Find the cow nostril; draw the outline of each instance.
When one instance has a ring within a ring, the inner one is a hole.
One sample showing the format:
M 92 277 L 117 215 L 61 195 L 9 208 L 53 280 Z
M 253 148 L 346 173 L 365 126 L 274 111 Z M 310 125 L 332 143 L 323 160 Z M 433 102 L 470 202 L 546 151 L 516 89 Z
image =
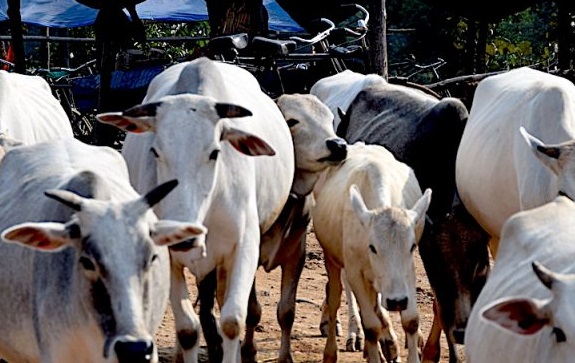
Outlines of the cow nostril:
M 457 328 L 453 330 L 453 337 L 455 341 L 456 344 L 464 344 L 465 332 L 465 328 Z
M 115 343 L 114 349 L 118 358 L 118 362 L 123 363 L 147 363 L 151 362 L 154 348 L 153 342 L 146 340 L 142 341 L 119 341 Z
M 392 311 L 402 311 L 406 309 L 407 307 L 408 302 L 408 298 L 406 297 L 402 299 L 386 299 L 387 309 L 387 310 Z
M 333 157 L 338 158 L 336 159 L 344 160 L 347 156 L 347 143 L 344 139 L 338 138 L 336 139 L 330 139 L 326 141 L 326 145 L 328 149 L 332 152 Z

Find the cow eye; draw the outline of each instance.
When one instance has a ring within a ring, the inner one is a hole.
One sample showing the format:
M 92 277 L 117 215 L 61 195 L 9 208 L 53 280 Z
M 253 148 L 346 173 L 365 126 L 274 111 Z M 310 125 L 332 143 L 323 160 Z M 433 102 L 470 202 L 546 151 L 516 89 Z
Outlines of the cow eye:
M 218 149 L 213 150 L 210 154 L 209 159 L 212 160 L 217 160 L 218 156 L 220 152 L 220 150 Z
M 158 159 L 159 155 L 157 151 L 154 147 L 151 147 L 150 150 L 153 154 L 156 159 L 157 157 Z
M 377 252 L 375 248 L 371 243 L 369 246 L 370 251 L 374 254 L 377 254 Z
M 84 256 L 81 256 L 79 260 L 79 262 L 85 270 L 90 271 L 95 271 L 96 269 L 96 267 L 92 260 L 88 257 Z
M 287 124 L 290 128 L 298 124 L 299 122 L 298 120 L 294 119 L 289 119 L 288 121 L 287 119 Z

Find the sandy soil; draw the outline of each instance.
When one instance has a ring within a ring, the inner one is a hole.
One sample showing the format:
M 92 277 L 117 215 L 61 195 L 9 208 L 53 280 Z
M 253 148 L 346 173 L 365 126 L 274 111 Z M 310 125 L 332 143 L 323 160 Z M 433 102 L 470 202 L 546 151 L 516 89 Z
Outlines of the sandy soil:
M 258 298 L 262 306 L 262 319 L 256 335 L 256 342 L 258 349 L 258 362 L 276 362 L 281 333 L 276 317 L 276 306 L 280 293 L 280 267 L 268 274 L 261 267 L 257 273 Z M 292 333 L 292 352 L 295 363 L 312 363 L 321 362 L 325 339 L 319 335 L 320 310 L 316 305 L 308 303 L 298 303 L 296 310 L 296 316 Z M 323 261 L 323 253 L 314 235 L 311 231 L 307 237 L 307 257 L 305 267 L 298 288 L 298 299 L 306 299 L 321 304 L 324 297 L 324 288 L 327 278 Z M 433 320 L 432 301 L 432 293 L 425 272 L 418 254 L 416 252 L 417 286 L 417 295 L 421 321 L 421 329 L 426 340 Z M 160 362 L 165 363 L 171 362 L 175 345 L 175 337 L 172 312 L 168 309 L 161 328 L 156 336 L 160 353 Z M 347 306 L 343 294 L 340 312 L 344 330 L 344 336 L 338 337 L 338 362 L 347 363 L 358 363 L 364 361 L 361 352 L 345 352 L 345 335 L 347 331 Z M 404 347 L 404 334 L 401 327 L 398 313 L 391 313 L 394 327 L 401 341 L 399 346 Z M 449 359 L 445 337 L 441 336 L 442 354 L 440 363 L 447 363 Z M 195 297 L 195 290 L 194 279 L 189 275 L 189 290 L 193 300 Z M 402 348 L 401 355 L 402 361 L 406 363 L 406 350 Z M 208 362 L 207 356 L 201 353 L 200 362 Z M 205 348 L 205 343 L 202 338 L 201 346 Z

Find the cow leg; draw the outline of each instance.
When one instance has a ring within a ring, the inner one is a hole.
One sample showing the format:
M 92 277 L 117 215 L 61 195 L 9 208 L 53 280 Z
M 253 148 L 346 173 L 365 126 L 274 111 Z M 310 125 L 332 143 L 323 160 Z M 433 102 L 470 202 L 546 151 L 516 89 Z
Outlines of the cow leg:
M 377 293 L 370 283 L 364 280 L 360 271 L 350 271 L 349 268 L 346 272 L 348 282 L 357 300 L 361 317 L 361 320 L 365 337 L 364 358 L 366 358 L 368 363 L 379 363 L 384 361 L 379 349 L 379 341 L 382 335 L 383 330 L 387 327 L 391 328 L 389 317 L 384 315 L 385 311 L 378 304 Z M 388 359 L 388 362 L 393 361 Z
M 182 356 L 184 363 L 198 363 L 199 338 L 201 331 L 200 321 L 189 298 L 189 293 L 186 283 L 183 266 L 175 262 L 173 257 L 171 265 L 170 297 L 171 305 L 174 316 L 177 339 L 177 345 L 176 358 Z
M 434 299 L 433 304 L 434 315 L 433 320 L 432 326 L 426 343 L 423 352 L 422 359 L 422 363 L 438 363 L 440 359 L 440 355 L 441 351 L 440 341 L 442 330 L 440 322 L 438 308 L 436 299 Z
M 295 316 L 297 288 L 305 263 L 305 252 L 306 234 L 303 232 L 298 241 L 301 247 L 297 256 L 289 256 L 281 266 L 282 270 L 281 293 L 281 297 L 277 307 L 277 318 L 282 331 L 278 363 L 292 363 L 293 359 L 291 353 L 291 333 L 293 326 Z
M 324 350 L 323 363 L 333 363 L 337 362 L 337 351 L 336 328 L 336 321 L 337 313 L 341 303 L 341 295 L 342 291 L 341 278 L 341 269 L 327 258 L 325 260 L 325 265 L 328 277 L 328 281 L 326 285 L 326 296 L 328 315 L 328 334 Z
M 324 299 L 322 303 L 321 310 L 321 315 L 319 329 L 322 337 L 327 337 L 328 333 L 328 325 L 329 313 L 327 307 L 327 299 Z M 336 320 L 336 336 L 343 336 L 341 321 L 338 313 Z M 328 288 L 326 282 L 326 289 Z
M 255 279 L 256 270 L 258 266 L 260 234 L 256 218 L 246 218 L 245 233 L 238 242 L 235 250 L 229 255 L 224 258 L 224 262 L 218 270 L 218 295 L 221 287 L 225 290 L 224 299 L 220 315 L 220 329 L 223 340 L 223 363 L 237 363 L 239 356 L 240 344 L 239 340 L 241 332 L 245 329 L 249 299 Z M 258 216 L 255 210 L 251 215 Z
M 406 335 L 406 343 L 408 351 L 407 363 L 419 363 L 424 341 L 419 325 L 420 319 L 418 310 L 415 299 L 409 299 L 407 309 L 401 311 L 401 319 L 402 327 Z
M 198 296 L 200 304 L 200 308 L 199 315 L 203 333 L 206 341 L 209 359 L 213 363 L 221 363 L 223 358 L 222 339 L 218 332 L 216 319 L 214 313 L 214 301 L 217 284 L 216 273 L 215 269 L 204 277 L 198 284 Z
M 364 335 L 363 330 L 361 327 L 361 319 L 358 306 L 346 276 L 345 275 L 345 270 L 342 270 L 342 280 L 344 287 L 348 309 L 348 330 L 346 344 L 346 352 L 363 351 L 364 341 Z
M 256 284 L 254 279 L 249 298 L 246 323 L 246 333 L 241 348 L 242 363 L 257 363 L 257 350 L 254 341 L 255 330 L 261 319 L 262 311 L 261 306 L 257 298 L 255 286 Z

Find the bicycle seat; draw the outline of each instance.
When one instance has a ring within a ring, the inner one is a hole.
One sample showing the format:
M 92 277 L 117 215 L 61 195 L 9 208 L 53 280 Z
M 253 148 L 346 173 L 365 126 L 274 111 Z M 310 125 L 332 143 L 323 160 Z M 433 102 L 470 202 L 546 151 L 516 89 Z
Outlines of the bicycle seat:
M 260 36 L 254 36 L 252 40 L 251 47 L 252 52 L 258 55 L 266 56 L 277 55 L 287 55 L 291 52 L 295 51 L 296 46 L 296 42 L 292 40 L 281 40 L 271 39 Z
M 210 49 L 213 53 L 221 53 L 227 51 L 231 49 L 238 49 L 238 50 L 246 48 L 248 44 L 249 38 L 247 33 L 237 33 L 239 34 L 226 35 L 215 37 L 210 39 L 208 45 Z
M 355 46 L 351 45 L 353 46 L 343 47 L 340 46 L 330 47 L 329 52 L 330 55 L 341 57 L 348 56 L 352 56 L 358 54 L 362 54 L 363 50 L 361 46 Z

